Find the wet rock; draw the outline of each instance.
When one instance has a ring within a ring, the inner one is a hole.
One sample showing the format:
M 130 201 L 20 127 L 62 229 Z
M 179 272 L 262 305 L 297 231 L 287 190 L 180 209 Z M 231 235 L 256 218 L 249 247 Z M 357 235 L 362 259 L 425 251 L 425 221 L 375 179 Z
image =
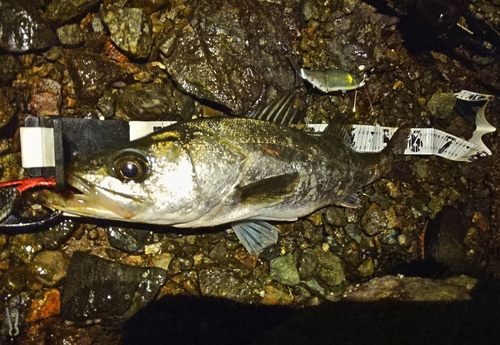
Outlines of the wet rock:
M 307 249 L 303 251 L 298 264 L 298 271 L 300 279 L 304 280 L 312 276 L 316 272 L 319 261 L 316 254 L 310 249 Z
M 390 276 L 375 278 L 367 283 L 360 286 L 353 291 L 347 292 L 345 296 L 347 300 L 354 301 L 376 301 L 386 299 L 392 299 L 414 301 L 448 301 L 467 300 L 471 299 L 470 292 L 477 283 L 476 279 L 464 276 L 450 278 L 446 280 L 436 280 L 414 277 Z
M 75 50 L 66 56 L 68 70 L 75 86 L 75 91 L 82 102 L 88 105 L 95 105 L 99 99 L 110 86 L 115 82 L 121 79 L 123 75 L 120 67 L 115 63 L 105 58 L 98 54 L 90 53 L 81 50 Z
M 373 275 L 374 271 L 374 263 L 372 258 L 370 257 L 358 266 L 357 270 L 361 277 L 367 277 Z
M 10 120 L 15 113 L 15 107 L 12 103 L 10 99 L 2 92 L 0 90 L 0 128 L 6 125 Z
M 453 110 L 455 106 L 456 102 L 456 96 L 452 93 L 434 93 L 430 99 L 427 103 L 427 106 L 432 115 L 440 119 L 446 118 L 453 114 Z
M 0 48 L 9 52 L 18 53 L 23 53 L 35 51 L 44 50 L 58 43 L 55 33 L 49 27 L 38 14 L 35 8 L 31 7 L 28 2 L 21 3 L 17 1 L 2 1 L 0 4 Z
M 46 78 L 41 78 L 37 83 L 33 83 L 29 106 L 29 110 L 34 114 L 39 116 L 58 115 L 60 114 L 61 101 L 61 87 L 60 83 L 52 79 Z
M 29 273 L 26 265 L 22 266 L 13 266 L 9 267 L 1 277 L 0 282 L 0 286 L 6 290 L 11 293 L 18 293 L 26 289 L 26 278 Z
M 380 237 L 380 241 L 385 244 L 391 245 L 395 245 L 398 244 L 398 240 L 399 232 L 395 229 L 389 229 L 386 231 L 384 231 Z
M 78 24 L 72 24 L 66 25 L 61 27 L 57 29 L 57 33 L 59 40 L 64 47 L 68 47 L 73 48 L 82 45 L 84 41 L 84 33 Z
M 50 250 L 58 249 L 60 245 L 66 241 L 74 232 L 79 226 L 79 224 L 70 219 L 64 219 L 63 221 L 43 231 L 41 231 L 35 234 L 36 240 L 43 248 Z
M 139 8 L 123 8 L 118 9 L 112 9 L 105 12 L 102 19 L 110 31 L 111 35 L 111 39 L 124 54 L 132 58 L 143 59 L 148 58 L 153 44 L 152 27 L 151 19 Z
M 108 227 L 107 232 L 108 238 L 110 245 L 117 249 L 121 250 L 128 253 L 134 253 L 143 249 L 144 242 L 150 231 L 146 230 L 142 230 L 130 228 L 116 227 Z
M 300 280 L 299 274 L 292 255 L 291 253 L 288 253 L 283 256 L 278 257 L 270 261 L 270 274 L 273 279 L 285 285 L 294 286 L 299 284 Z
M 98 5 L 100 1 L 98 0 L 53 0 L 47 7 L 45 14 L 45 18 L 49 21 L 59 24 L 64 24 L 80 17 L 82 17 L 92 9 Z
M 202 269 L 198 272 L 200 290 L 203 296 L 223 297 L 231 299 L 253 299 L 257 298 L 256 292 L 261 287 L 253 281 L 249 281 L 246 277 L 250 274 L 248 270 L 236 269 L 230 269 L 222 267 L 217 267 Z
M 117 93 L 110 90 L 106 90 L 103 96 L 99 99 L 97 104 L 97 108 L 105 118 L 111 118 L 115 115 L 116 109 L 116 102 L 118 97 Z
M 42 250 L 42 245 L 38 242 L 35 234 L 22 234 L 20 235 L 12 236 L 9 241 L 11 248 L 11 253 L 26 263 L 31 262 L 35 254 L 41 250 Z
M 465 273 L 469 271 L 470 267 L 464 246 L 464 242 L 467 232 L 467 224 L 465 221 L 465 215 L 455 208 L 445 207 L 442 211 L 438 213 L 435 219 L 429 221 L 425 235 L 424 244 L 425 255 L 432 258 L 445 267 L 454 272 L 461 273 Z
M 178 30 L 178 37 L 173 52 L 163 59 L 167 70 L 181 90 L 198 98 L 219 104 L 237 114 L 247 113 L 262 96 L 272 89 L 279 92 L 292 88 L 294 84 L 294 74 L 288 61 L 284 56 L 283 46 L 292 47 L 291 40 L 278 27 L 283 21 L 283 14 L 257 1 L 227 1 L 223 0 L 211 1 L 203 0 L 196 3 L 192 11 L 192 16 Z
M 384 230 L 387 225 L 387 219 L 384 212 L 381 207 L 376 204 L 372 204 L 368 210 L 364 214 L 361 221 L 363 228 L 363 230 L 367 235 L 372 236 L 376 235 L 380 233 Z
M 318 276 L 323 282 L 329 286 L 337 286 L 342 284 L 345 280 L 344 265 L 342 259 L 337 256 L 329 251 L 324 251 L 318 248 L 314 251 L 318 257 L 318 259 L 320 266 L 318 272 Z
M 362 240 L 364 235 L 360 227 L 355 224 L 351 223 L 350 223 L 345 227 L 345 231 L 348 236 L 358 244 L 360 244 Z
M 134 267 L 106 260 L 81 252 L 75 252 L 70 262 L 62 292 L 61 313 L 62 318 L 80 325 L 98 322 L 104 325 L 117 327 L 143 307 L 155 297 L 166 278 L 166 271 L 159 268 Z
M 22 66 L 18 59 L 11 55 L 5 54 L 0 54 L 0 85 L 9 85 L 12 81 L 16 79 L 17 74 L 21 72 Z
M 281 286 L 277 287 L 270 285 L 266 286 L 264 295 L 261 301 L 262 304 L 267 305 L 281 305 L 292 304 L 293 300 L 289 290 L 285 287 Z
M 32 301 L 27 315 L 25 321 L 28 322 L 34 322 L 54 316 L 60 315 L 61 305 L 60 298 L 60 294 L 59 290 L 55 289 L 49 289 L 51 290 L 40 291 L 37 295 Z
M 344 227 L 347 225 L 347 219 L 344 214 L 344 210 L 339 207 L 335 207 L 331 206 L 333 207 L 328 207 L 325 212 L 324 216 L 326 223 L 333 226 Z
M 37 281 L 43 284 L 43 285 L 51 287 L 58 283 L 66 274 L 66 270 L 68 265 L 68 260 L 60 251 L 42 251 L 35 256 L 31 264 L 31 269 L 32 273 L 29 278 Z
M 119 115 L 129 119 L 145 121 L 150 120 L 174 120 L 179 113 L 175 100 L 173 88 L 171 86 L 163 84 L 145 84 L 138 83 L 127 86 L 117 97 L 116 110 Z
M 156 255 L 151 259 L 150 263 L 152 266 L 160 268 L 166 271 L 168 270 L 170 263 L 173 259 L 173 255 L 169 253 L 161 253 L 157 255 Z
M 124 5 L 125 7 L 140 8 L 148 15 L 165 8 L 169 7 L 171 0 L 127 0 L 125 4 Z M 109 2 L 113 3 L 112 1 Z M 105 3 L 106 5 L 106 0 Z

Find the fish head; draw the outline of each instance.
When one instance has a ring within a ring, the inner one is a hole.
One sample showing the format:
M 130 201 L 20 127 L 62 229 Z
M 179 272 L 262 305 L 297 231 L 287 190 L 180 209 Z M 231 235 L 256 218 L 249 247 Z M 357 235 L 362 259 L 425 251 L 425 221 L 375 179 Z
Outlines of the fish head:
M 127 147 L 90 158 L 77 159 L 66 169 L 66 182 L 78 192 L 66 193 L 57 193 L 50 191 L 39 192 L 38 199 L 49 208 L 61 210 L 70 215 L 75 215 L 98 218 L 152 223 L 173 224 L 186 221 L 198 216 L 192 206 L 197 196 L 196 179 L 189 153 L 181 143 L 178 133 L 163 133 L 162 140 L 155 140 L 154 135 L 133 142 Z

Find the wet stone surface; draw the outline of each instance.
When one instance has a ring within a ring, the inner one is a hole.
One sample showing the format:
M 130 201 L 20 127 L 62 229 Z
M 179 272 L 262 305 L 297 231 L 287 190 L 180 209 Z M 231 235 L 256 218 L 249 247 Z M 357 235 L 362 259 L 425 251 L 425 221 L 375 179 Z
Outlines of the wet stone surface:
M 185 305 L 212 308 L 208 297 L 222 298 L 244 316 L 239 304 L 257 306 L 259 313 L 246 320 L 263 320 L 281 305 L 290 306 L 284 314 L 297 317 L 293 322 L 278 317 L 280 328 L 269 328 L 258 344 L 282 343 L 325 344 L 313 337 L 325 333 L 337 343 L 350 342 L 332 327 L 354 325 L 356 334 L 397 334 L 391 343 L 403 343 L 398 321 L 414 314 L 419 323 L 436 314 L 440 323 L 467 315 L 460 332 L 479 320 L 485 325 L 497 320 L 488 313 L 473 313 L 471 307 L 481 291 L 494 299 L 499 289 L 486 290 L 483 285 L 500 280 L 500 166 L 498 133 L 482 137 L 493 156 L 470 163 L 454 162 L 435 156 L 395 156 L 392 173 L 359 190 L 360 208 L 326 207 L 296 222 L 278 223 L 280 235 L 277 243 L 257 257 L 245 251 L 235 234 L 222 227 L 215 229 L 176 229 L 147 225 L 124 227 L 83 218 L 19 233 L 0 228 L 0 344 L 120 344 L 120 333 L 112 331 L 148 302 L 161 298 Z M 460 13 L 462 25 L 469 15 L 450 1 L 348 1 L 126 0 L 120 1 L 96 0 L 1 1 L 0 5 L 0 175 L 3 182 L 27 176 L 21 166 L 19 128 L 27 115 L 130 120 L 187 120 L 203 116 L 241 116 L 298 85 L 306 109 L 306 123 L 325 123 L 340 116 L 350 123 L 413 128 L 433 127 L 468 140 L 474 130 L 474 113 L 467 115 L 453 93 L 463 89 L 500 96 L 500 37 L 494 33 L 472 37 L 455 25 L 444 28 L 425 7 L 406 9 L 408 3 L 447 4 L 446 14 Z M 322 93 L 296 79 L 296 66 L 314 70 L 341 68 L 360 77 L 366 73 L 365 86 L 356 92 Z M 488 24 L 468 28 L 475 33 L 500 30 L 499 1 L 471 0 L 469 8 Z M 180 335 L 193 335 L 203 328 L 202 312 L 180 308 L 179 323 L 163 322 L 159 328 L 164 340 L 172 325 L 195 328 Z M 36 218 L 49 212 L 32 200 L 24 201 L 3 206 L 26 218 Z M 4 305 L 6 301 L 20 312 L 20 335 L 10 342 Z M 484 111 L 489 122 L 499 128 L 500 103 L 496 97 Z M 138 328 L 139 340 L 156 334 L 154 328 Z M 139 319 L 154 325 L 155 308 L 150 314 L 139 313 Z M 396 310 L 399 320 L 391 324 L 383 317 Z M 496 301 L 480 301 L 497 315 Z M 166 337 L 176 343 L 190 343 L 187 337 L 175 342 L 176 333 Z M 196 296 L 194 305 L 180 296 Z M 430 339 L 438 339 L 440 332 L 430 333 Z M 228 328 L 225 322 L 212 329 Z M 195 318 L 184 322 L 183 314 Z M 496 50 L 484 50 L 490 43 Z M 415 329 L 413 322 L 405 334 Z M 400 303 L 386 308 L 388 302 Z
M 116 263 L 80 252 L 75 252 L 69 265 L 66 280 L 64 284 L 61 302 L 61 317 L 80 325 L 96 322 L 112 327 L 117 327 L 153 299 L 166 279 L 165 271 L 159 268 L 134 267 Z

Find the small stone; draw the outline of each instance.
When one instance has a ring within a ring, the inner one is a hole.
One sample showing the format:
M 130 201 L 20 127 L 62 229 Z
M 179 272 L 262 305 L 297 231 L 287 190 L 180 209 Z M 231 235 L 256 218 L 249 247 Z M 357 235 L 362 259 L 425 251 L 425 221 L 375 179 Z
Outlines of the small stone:
M 37 83 L 33 84 L 33 89 L 31 93 L 31 98 L 28 106 L 30 111 L 36 115 L 41 116 L 58 115 L 60 114 L 61 100 L 62 97 L 61 92 L 61 85 L 57 81 L 46 78 L 41 78 Z
M 102 18 L 110 31 L 112 40 L 117 46 L 121 50 L 127 55 L 133 58 L 144 59 L 148 57 L 151 51 L 153 41 L 152 30 L 152 23 L 150 18 L 139 8 L 122 8 L 118 9 L 113 9 L 106 12 Z
M 327 208 L 325 214 L 325 221 L 330 225 L 340 227 L 345 227 L 347 224 L 347 219 L 344 214 L 344 210 L 341 208 L 332 206 Z
M 399 234 L 398 230 L 394 229 L 388 229 L 388 230 L 382 233 L 381 238 L 380 238 L 382 243 L 390 245 L 394 245 L 398 244 L 398 238 Z
M 61 27 L 57 29 L 57 34 L 60 41 L 63 46 L 68 47 L 76 47 L 84 43 L 84 35 L 83 31 L 78 24 L 72 24 L 66 25 Z
M 300 284 L 300 279 L 298 271 L 293 260 L 293 257 L 291 253 L 288 253 L 283 256 L 278 257 L 270 261 L 270 274 L 273 279 L 285 285 L 294 286 Z
M 35 256 L 31 265 L 31 269 L 33 273 L 29 278 L 34 278 L 41 283 L 46 286 L 53 286 L 59 282 L 66 274 L 68 262 L 67 258 L 59 251 L 42 251 Z
M 374 263 L 372 258 L 370 257 L 368 257 L 365 261 L 358 266 L 357 270 L 359 274 L 363 277 L 367 277 L 373 275 L 374 271 Z
M 6 125 L 10 120 L 15 113 L 15 108 L 10 100 L 2 94 L 0 92 L 0 128 Z M 0 62 L 1 64 L 1 59 Z
M 447 117 L 453 114 L 453 110 L 455 106 L 456 102 L 456 96 L 452 93 L 441 93 L 439 92 L 432 95 L 431 99 L 428 101 L 427 106 L 432 115 L 438 118 L 442 119 Z
M 372 236 L 376 235 L 382 232 L 386 228 L 387 224 L 387 219 L 384 212 L 381 207 L 376 204 L 372 204 L 370 208 L 364 214 L 361 223 L 362 221 L 363 230 L 367 235 Z
M 358 244 L 360 244 L 363 238 L 363 233 L 362 231 L 357 224 L 351 223 L 350 223 L 345 227 L 345 231 L 351 239 L 355 241 Z
M 271 285 L 266 286 L 264 295 L 261 301 L 262 304 L 267 305 L 284 305 L 293 303 L 293 298 L 289 292 L 286 288 L 275 287 Z
M 299 277 L 303 280 L 310 277 L 316 272 L 318 264 L 318 259 L 314 252 L 310 250 L 304 250 L 299 260 L 298 269 Z
M 55 289 L 51 289 L 43 292 L 43 294 L 34 298 L 32 302 L 27 316 L 25 320 L 27 322 L 34 322 L 54 316 L 59 315 L 61 310 L 60 295 L 59 290 Z
M 55 23 L 62 24 L 69 22 L 79 17 L 83 16 L 100 2 L 99 0 L 54 0 L 48 5 L 45 14 L 45 18 L 50 21 Z
M 150 262 L 153 267 L 157 267 L 167 271 L 171 262 L 173 258 L 173 255 L 169 253 L 160 253 L 162 254 L 155 255 L 150 261 Z

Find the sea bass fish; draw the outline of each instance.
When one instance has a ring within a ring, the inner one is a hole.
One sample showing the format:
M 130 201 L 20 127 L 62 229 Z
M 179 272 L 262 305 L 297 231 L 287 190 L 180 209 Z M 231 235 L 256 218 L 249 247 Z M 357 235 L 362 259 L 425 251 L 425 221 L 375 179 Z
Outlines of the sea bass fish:
M 356 153 L 339 134 L 338 126 L 330 125 L 322 135 L 313 134 L 286 126 L 290 108 L 288 96 L 279 100 L 265 111 L 259 113 L 253 118 L 203 118 L 175 124 L 137 140 L 118 150 L 76 161 L 67 168 L 67 182 L 82 193 L 68 195 L 46 190 L 37 196 L 49 208 L 61 210 L 69 214 L 140 223 L 162 224 L 180 228 L 212 227 L 223 224 L 229 224 L 248 251 L 255 255 L 278 240 L 278 230 L 266 221 L 294 221 L 330 204 L 358 207 L 359 199 L 354 193 L 363 186 L 375 181 L 390 170 L 391 160 L 390 147 L 379 153 Z M 284 117 L 276 116 L 284 113 Z

